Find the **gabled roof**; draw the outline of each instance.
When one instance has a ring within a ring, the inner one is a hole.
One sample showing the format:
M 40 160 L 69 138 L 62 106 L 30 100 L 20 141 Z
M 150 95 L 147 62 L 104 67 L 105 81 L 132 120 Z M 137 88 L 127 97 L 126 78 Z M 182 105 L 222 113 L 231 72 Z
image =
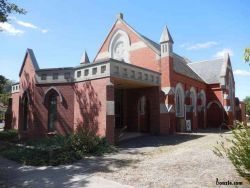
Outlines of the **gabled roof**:
M 160 55 L 160 46 L 159 44 L 155 42 L 150 39 L 149 39 L 138 32 L 126 22 L 123 18 L 123 16 L 121 17 L 117 17 L 116 21 L 115 22 L 111 28 L 111 29 L 108 34 L 101 46 L 99 50 L 94 59 L 94 62 L 96 58 L 102 48 L 104 44 L 108 38 L 108 37 L 111 33 L 117 22 L 119 21 L 121 22 L 126 26 L 133 32 L 144 42 L 145 42 L 145 44 L 153 50 L 159 55 Z
M 150 39 L 149 39 L 138 32 L 126 22 L 122 19 L 118 19 L 121 21 L 136 34 L 139 38 L 143 40 L 146 44 L 147 45 L 158 54 L 160 54 L 160 45 Z
M 25 61 L 28 55 L 30 56 L 31 62 L 35 70 L 35 71 L 40 69 L 39 68 L 39 67 L 34 54 L 33 50 L 28 48 L 26 51 L 25 57 L 24 57 L 23 61 L 19 74 L 20 77 L 25 63 Z
M 165 42 L 169 42 L 174 43 L 174 42 L 166 25 L 165 24 L 163 31 L 161 35 L 160 42 L 161 43 Z
M 188 66 L 194 70 L 207 84 L 211 84 L 220 83 L 220 78 L 226 75 L 222 75 L 224 74 L 224 62 L 225 62 L 223 58 L 219 58 L 219 59 L 210 60 L 198 62 L 188 64 Z
M 189 65 L 189 61 L 183 57 L 180 56 L 176 54 L 173 54 L 173 68 L 175 72 L 186 76 L 199 81 L 202 82 L 204 82 L 204 80 L 194 71 L 187 65 Z

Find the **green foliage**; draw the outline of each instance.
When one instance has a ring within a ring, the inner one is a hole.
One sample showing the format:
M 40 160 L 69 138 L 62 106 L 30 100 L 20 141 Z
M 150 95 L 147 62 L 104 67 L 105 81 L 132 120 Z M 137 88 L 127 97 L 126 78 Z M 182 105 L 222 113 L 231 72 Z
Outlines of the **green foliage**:
M 249 96 L 245 98 L 244 101 L 246 105 L 246 112 L 250 117 L 250 97 Z
M 105 138 L 100 138 L 92 134 L 88 133 L 82 129 L 76 133 L 71 135 L 65 136 L 58 136 L 36 140 L 30 140 L 25 142 L 23 146 L 16 146 L 8 147 L 0 153 L 5 157 L 24 164 L 29 165 L 39 166 L 44 165 L 52 165 L 54 166 L 64 164 L 69 164 L 83 158 L 84 156 L 92 154 L 93 155 L 100 155 L 114 151 L 114 150 L 107 142 Z
M 0 140 L 3 141 L 8 141 L 17 140 L 18 138 L 18 134 L 17 130 L 12 129 L 10 130 L 5 130 L 0 132 Z
M 217 147 L 215 147 L 214 152 L 217 156 L 222 157 L 228 157 L 232 162 L 236 168 L 239 173 L 250 181 L 250 128 L 246 126 L 245 126 L 239 122 L 236 122 L 236 127 L 232 132 L 233 136 L 234 137 L 230 139 L 228 138 L 223 138 L 223 141 L 219 142 Z
M 244 54 L 244 59 L 246 63 L 249 63 L 250 59 L 250 48 L 246 48 Z
M 0 94 L 4 92 L 3 91 L 4 87 L 7 82 L 7 79 L 2 75 L 0 75 Z
M 5 106 L 9 105 L 8 104 L 9 98 L 10 98 L 10 94 L 0 94 L 0 103 L 1 103 Z
M 26 11 L 22 8 L 18 7 L 16 4 L 12 3 L 10 3 L 6 0 L 0 0 L 0 22 L 7 22 L 8 20 L 9 15 L 13 13 L 24 14 L 26 14 Z
M 0 94 L 7 94 L 11 92 L 11 87 L 14 82 L 15 81 L 12 81 L 6 78 L 2 75 L 0 75 Z

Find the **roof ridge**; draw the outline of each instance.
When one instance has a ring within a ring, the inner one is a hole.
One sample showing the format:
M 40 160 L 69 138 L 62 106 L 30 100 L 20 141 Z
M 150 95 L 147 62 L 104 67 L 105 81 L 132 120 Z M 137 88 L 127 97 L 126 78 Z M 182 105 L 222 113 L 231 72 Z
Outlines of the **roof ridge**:
M 159 44 L 157 43 L 141 34 L 131 26 L 123 19 L 119 19 L 125 24 L 134 32 L 143 40 L 145 40 L 143 41 L 147 44 L 154 50 L 158 53 L 160 53 L 160 50 L 155 47 L 154 45 L 149 43 L 150 42 L 146 40 L 149 40 L 155 43 L 155 44 Z
M 206 62 L 218 60 L 224 60 L 223 56 L 222 58 L 218 58 L 207 60 L 198 61 L 190 63 L 190 64 L 194 64 Z

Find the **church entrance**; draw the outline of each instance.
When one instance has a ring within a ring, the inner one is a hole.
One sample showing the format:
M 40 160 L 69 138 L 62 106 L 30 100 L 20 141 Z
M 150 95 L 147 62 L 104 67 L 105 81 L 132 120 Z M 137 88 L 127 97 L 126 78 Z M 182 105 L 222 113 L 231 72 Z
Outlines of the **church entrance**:
M 149 132 L 150 130 L 150 109 L 149 102 L 146 98 L 145 96 L 144 96 L 140 98 L 138 102 L 138 132 Z
M 223 112 L 221 108 L 221 106 L 214 102 L 213 102 L 208 105 L 207 113 L 208 127 L 217 128 L 220 126 L 223 121 Z

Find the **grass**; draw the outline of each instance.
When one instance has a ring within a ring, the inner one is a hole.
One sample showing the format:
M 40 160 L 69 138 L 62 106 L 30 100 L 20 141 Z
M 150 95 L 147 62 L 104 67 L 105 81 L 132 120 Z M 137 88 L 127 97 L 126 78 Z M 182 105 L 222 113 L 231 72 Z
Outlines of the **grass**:
M 0 132 L 0 141 L 10 141 L 18 139 L 18 134 L 17 130 L 12 129 L 10 130 L 5 130 Z

